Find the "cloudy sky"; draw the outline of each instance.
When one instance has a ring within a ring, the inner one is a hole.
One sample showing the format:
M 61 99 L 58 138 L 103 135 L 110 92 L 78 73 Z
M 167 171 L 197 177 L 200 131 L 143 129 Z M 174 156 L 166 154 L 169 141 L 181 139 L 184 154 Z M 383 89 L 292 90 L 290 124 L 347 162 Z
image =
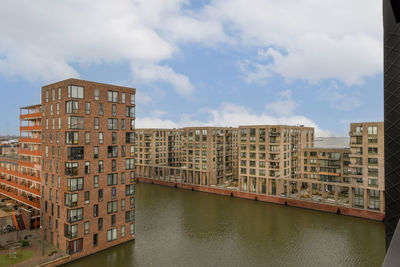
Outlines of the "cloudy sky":
M 243 124 L 303 124 L 316 127 L 318 136 L 347 136 L 349 122 L 383 120 L 382 43 L 381 0 L 367 0 L 198 0 L 83 0 L 43 1 L 20 0 L 16 1 L 0 1 L 0 88 L 1 92 L 0 119 L 0 134 L 17 134 L 19 125 L 18 116 L 20 106 L 39 103 L 41 86 L 71 77 L 128 86 L 137 88 L 137 127 L 176 127 L 197 125 L 232 126 Z

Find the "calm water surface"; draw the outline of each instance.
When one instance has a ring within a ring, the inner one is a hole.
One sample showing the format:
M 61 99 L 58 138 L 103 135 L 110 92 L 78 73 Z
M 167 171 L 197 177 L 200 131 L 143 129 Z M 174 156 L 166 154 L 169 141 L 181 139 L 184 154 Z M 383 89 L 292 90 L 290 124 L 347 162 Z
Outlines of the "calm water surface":
M 248 200 L 227 197 L 192 191 L 138 183 L 136 199 L 136 240 L 73 262 L 67 267 L 134 266 L 381 266 L 385 254 L 384 231 L 383 223 L 333 214 Z

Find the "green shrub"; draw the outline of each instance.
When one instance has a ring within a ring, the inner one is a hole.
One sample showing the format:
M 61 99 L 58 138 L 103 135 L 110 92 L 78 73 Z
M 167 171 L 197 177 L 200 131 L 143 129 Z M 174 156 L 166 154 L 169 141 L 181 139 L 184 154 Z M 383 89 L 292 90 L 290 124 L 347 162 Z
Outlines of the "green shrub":
M 29 244 L 30 244 L 28 240 L 21 240 L 20 242 L 22 246 L 22 247 L 29 246 Z

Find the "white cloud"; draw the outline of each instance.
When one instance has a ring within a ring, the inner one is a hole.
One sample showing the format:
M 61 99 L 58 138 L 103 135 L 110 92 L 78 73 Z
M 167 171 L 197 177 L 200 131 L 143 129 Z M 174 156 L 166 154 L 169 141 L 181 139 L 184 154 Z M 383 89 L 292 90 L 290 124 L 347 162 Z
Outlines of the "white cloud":
M 0 30 L 2 37 L 0 41 L 0 72 L 7 75 L 18 75 L 28 79 L 38 80 L 47 82 L 78 75 L 72 66 L 72 63 L 88 64 L 129 62 L 133 65 L 147 66 L 147 68 L 133 69 L 139 71 L 138 76 L 146 75 L 148 82 L 159 80 L 172 84 L 178 92 L 186 94 L 192 91 L 193 87 L 187 77 L 166 66 L 159 66 L 160 62 L 173 57 L 178 50 L 177 46 L 165 38 L 160 31 L 163 21 L 171 16 L 181 16 L 180 8 L 186 2 L 182 0 L 158 1 L 148 1 L 142 0 L 132 1 L 126 0 L 110 1 L 106 0 L 90 1 L 67 0 L 63 1 L 51 1 L 39 0 L 34 2 L 27 0 L 2 2 L 0 9 Z M 151 67 L 152 73 L 148 73 Z
M 286 0 L 233 0 L 229 1 L 219 0 L 214 0 L 205 10 L 206 15 L 223 23 L 225 32 L 230 33 L 230 37 L 245 48 L 249 47 L 266 49 L 259 53 L 260 58 L 247 65 L 254 70 L 249 72 L 249 68 L 243 68 L 246 82 L 255 83 L 265 83 L 272 73 L 278 74 L 290 81 L 299 79 L 314 83 L 326 79 L 336 79 L 349 85 L 363 82 L 364 78 L 382 72 L 383 49 L 382 45 L 381 2 L 374 0 L 326 0 L 322 1 L 312 0 L 300 0 L 296 1 Z M 267 58 L 270 62 L 264 63 L 262 56 Z
M 194 87 L 186 76 L 174 72 L 173 69 L 167 66 L 163 66 L 152 64 L 145 65 L 133 65 L 132 68 L 134 81 L 140 83 L 150 83 L 156 81 L 166 82 L 172 84 L 178 93 L 185 95 L 189 95 L 194 89 Z
M 236 127 L 240 125 L 304 125 L 310 127 L 315 127 L 315 136 L 329 136 L 332 134 L 328 131 L 320 128 L 317 124 L 307 117 L 300 115 L 286 115 L 274 116 L 266 111 L 261 113 L 253 111 L 252 109 L 239 105 L 228 103 L 223 103 L 217 109 L 207 108 L 203 108 L 198 112 L 206 114 L 201 117 L 208 117 L 208 119 L 202 120 L 193 119 L 194 116 L 186 114 L 183 115 L 176 121 L 166 119 L 162 119 L 156 116 L 152 117 L 137 118 L 136 127 L 139 128 L 176 128 L 192 126 L 209 126 Z
M 37 1 L 21 0 L 17 1 L 2 1 L 0 8 L 0 72 L 6 75 L 20 75 L 27 79 L 51 81 L 78 75 L 73 64 L 130 63 L 135 81 L 150 83 L 161 81 L 172 85 L 179 94 L 187 95 L 193 92 L 194 86 L 186 75 L 176 72 L 164 62 L 180 54 L 180 45 L 190 43 L 197 43 L 207 46 L 212 45 L 222 53 L 227 45 L 245 53 L 259 49 L 259 58 L 255 60 L 248 58 L 243 62 L 242 71 L 246 82 L 264 84 L 273 75 L 277 74 L 289 80 L 303 80 L 314 83 L 327 79 L 336 79 L 350 85 L 364 82 L 365 77 L 382 72 L 382 45 L 381 2 L 376 0 L 294 0 L 213 0 L 197 11 L 187 10 L 189 0 L 118 0 L 114 1 L 100 0 L 94 2 L 89 0 Z
M 283 91 L 278 94 L 279 98 L 279 100 L 269 104 L 265 105 L 266 110 L 273 114 L 279 115 L 288 116 L 293 114 L 295 109 L 298 107 L 298 103 L 292 97 L 292 93 L 290 90 L 287 90 Z

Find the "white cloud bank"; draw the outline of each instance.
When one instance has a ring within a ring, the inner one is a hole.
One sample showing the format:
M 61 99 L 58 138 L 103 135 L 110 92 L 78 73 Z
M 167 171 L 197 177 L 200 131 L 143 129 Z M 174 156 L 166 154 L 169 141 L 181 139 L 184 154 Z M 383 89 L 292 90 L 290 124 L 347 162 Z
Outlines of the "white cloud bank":
M 91 64 L 129 62 L 135 82 L 151 83 L 159 81 L 171 84 L 179 94 L 189 95 L 194 89 L 189 77 L 176 72 L 162 62 L 179 54 L 180 44 L 195 43 L 223 50 L 227 45 L 243 51 L 258 49 L 260 57 L 256 62 L 244 57 L 243 73 L 248 83 L 262 83 L 271 76 L 278 74 L 288 80 L 303 80 L 314 83 L 326 79 L 335 79 L 348 84 L 362 83 L 365 77 L 382 72 L 382 45 L 381 2 L 376 0 L 279 0 L 212 0 L 202 8 L 195 11 L 187 9 L 189 0 L 115 0 L 67 0 L 61 1 L 39 0 L 21 0 L 17 1 L 3 1 L 0 5 L 0 72 L 6 75 L 19 75 L 27 79 L 38 79 L 44 81 L 52 81 L 70 76 L 79 77 L 72 64 L 77 63 Z
M 296 101 L 292 99 L 291 91 L 287 90 L 278 94 L 279 98 L 276 102 L 272 102 L 268 104 L 263 112 L 256 112 L 251 109 L 244 106 L 230 103 L 223 103 L 217 109 L 208 108 L 204 108 L 198 111 L 196 115 L 201 114 L 206 120 L 196 120 L 194 115 L 186 114 L 181 115 L 179 119 L 175 121 L 161 118 L 167 113 L 162 112 L 158 110 L 149 116 L 145 117 L 138 117 L 136 120 L 136 128 L 176 128 L 192 126 L 207 126 L 236 127 L 240 125 L 302 125 L 315 128 L 315 136 L 331 136 L 330 132 L 321 128 L 314 122 L 310 119 L 304 116 L 295 114 L 295 110 L 298 105 Z M 283 111 L 282 107 L 287 107 Z

